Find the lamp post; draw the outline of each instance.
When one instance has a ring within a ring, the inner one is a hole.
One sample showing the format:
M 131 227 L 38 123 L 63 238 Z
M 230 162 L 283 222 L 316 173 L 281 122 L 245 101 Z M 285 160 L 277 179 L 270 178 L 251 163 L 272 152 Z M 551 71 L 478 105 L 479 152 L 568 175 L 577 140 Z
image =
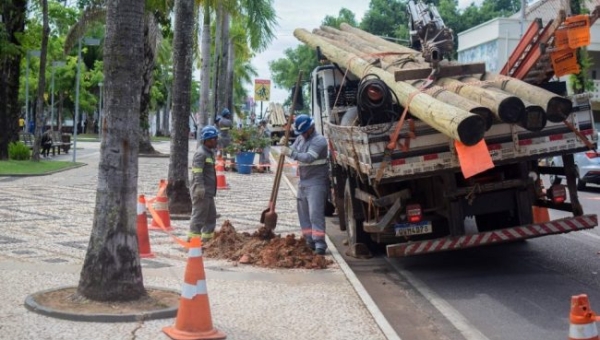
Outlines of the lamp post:
M 99 119 L 99 124 L 98 122 L 99 129 L 98 133 L 102 136 L 101 131 L 102 131 L 103 123 L 103 85 L 104 85 L 103 82 L 99 82 L 98 84 L 99 88 L 99 115 L 98 113 Z
M 50 125 L 51 131 L 53 131 L 55 116 L 54 114 L 55 110 L 54 92 L 55 88 L 54 86 L 55 82 L 55 68 L 65 66 L 66 63 L 63 61 L 54 61 L 52 64 L 51 88 L 51 118 Z
M 100 39 L 88 38 L 83 38 L 83 37 L 78 40 L 78 59 L 77 63 L 76 86 L 75 111 L 73 122 L 74 133 L 73 154 L 73 162 L 76 162 L 77 132 L 77 123 L 79 112 L 79 91 L 80 85 L 81 61 L 81 55 L 82 43 L 86 45 L 94 46 L 98 46 L 100 43 Z
M 30 56 L 40 57 L 40 53 L 42 53 L 38 50 L 28 50 L 26 56 L 26 84 L 25 96 L 26 106 L 25 129 L 27 130 L 29 127 L 30 118 L 31 118 L 29 110 L 29 64 Z

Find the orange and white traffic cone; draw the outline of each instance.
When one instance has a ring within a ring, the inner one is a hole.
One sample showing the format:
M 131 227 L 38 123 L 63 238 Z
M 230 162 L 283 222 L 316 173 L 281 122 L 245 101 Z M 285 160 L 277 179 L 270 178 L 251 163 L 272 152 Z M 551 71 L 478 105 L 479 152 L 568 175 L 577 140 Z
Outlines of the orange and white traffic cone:
M 207 291 L 202 253 L 202 246 L 200 237 L 195 237 L 190 240 L 191 245 L 189 249 L 185 275 L 177 316 L 174 326 L 164 327 L 163 332 L 173 339 L 226 339 L 226 334 L 218 330 L 213 327 L 209 301 Z
M 595 322 L 600 321 L 600 319 L 591 309 L 588 298 L 586 294 L 582 294 L 580 295 L 572 296 L 571 301 L 569 336 L 568 340 L 598 340 L 600 339 L 597 327 Z
M 217 189 L 220 190 L 225 190 L 230 188 L 227 184 L 225 174 L 225 163 L 222 157 L 219 155 L 217 159 L 216 165 L 216 169 Z
M 536 223 L 542 223 L 549 222 L 550 220 L 549 212 L 547 208 L 543 207 L 533 206 L 533 222 Z
M 142 258 L 150 258 L 155 256 L 151 251 L 148 229 L 146 209 L 146 203 L 144 195 L 139 195 L 138 199 L 137 208 L 137 232 L 138 242 L 139 256 Z
M 159 189 L 156 197 L 152 201 L 152 207 L 156 213 L 152 213 L 153 218 L 150 225 L 149 230 L 160 230 L 173 231 L 173 226 L 172 228 L 171 223 L 170 214 L 168 208 L 168 199 L 166 194 L 167 180 L 161 179 L 159 183 Z

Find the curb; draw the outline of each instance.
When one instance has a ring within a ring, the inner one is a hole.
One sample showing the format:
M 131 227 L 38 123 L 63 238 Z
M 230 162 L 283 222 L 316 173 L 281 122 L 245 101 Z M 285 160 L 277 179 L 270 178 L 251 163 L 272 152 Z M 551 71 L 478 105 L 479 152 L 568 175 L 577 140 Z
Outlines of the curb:
M 73 286 L 64 286 L 56 288 L 41 291 L 28 295 L 25 300 L 24 305 L 29 311 L 53 318 L 72 321 L 95 322 L 103 322 L 107 323 L 122 322 L 133 322 L 145 320 L 163 319 L 175 317 L 177 313 L 178 307 L 165 308 L 147 312 L 132 314 L 77 314 L 49 308 L 39 304 L 34 300 L 37 295 L 69 288 L 73 288 Z M 179 294 L 181 293 L 174 290 L 156 287 L 148 286 L 144 288 L 171 292 Z
M 327 234 L 325 236 L 328 247 L 331 254 L 348 280 L 363 303 L 384 335 L 389 340 L 402 340 L 389 323 L 383 314 L 354 273 L 343 258 Z M 284 172 L 282 176 L 285 180 L 288 186 L 295 196 L 297 195 L 297 191 Z

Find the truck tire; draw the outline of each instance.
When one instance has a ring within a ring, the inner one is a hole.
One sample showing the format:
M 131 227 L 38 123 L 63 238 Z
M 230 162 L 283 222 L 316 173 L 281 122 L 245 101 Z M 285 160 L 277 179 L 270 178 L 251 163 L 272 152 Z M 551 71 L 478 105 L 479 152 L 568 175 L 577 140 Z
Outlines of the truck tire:
M 369 235 L 363 230 L 363 220 L 355 218 L 354 214 L 354 210 L 357 206 L 354 197 L 354 188 L 349 177 L 346 181 L 344 196 L 344 210 L 346 218 L 346 230 L 347 234 L 348 248 L 345 253 L 348 256 L 365 259 L 373 257 L 368 247 L 369 240 Z
M 338 218 L 340 231 L 346 231 L 347 229 L 345 212 L 344 205 L 344 198 L 340 198 L 336 197 L 335 199 L 335 203 L 337 211 Z
M 346 182 L 344 196 L 344 209 L 348 239 L 349 245 L 357 243 L 363 243 L 368 242 L 369 238 L 367 233 L 363 229 L 363 219 L 356 219 L 354 216 L 354 210 L 356 205 L 354 197 L 354 188 L 351 183 L 351 179 L 347 179 Z

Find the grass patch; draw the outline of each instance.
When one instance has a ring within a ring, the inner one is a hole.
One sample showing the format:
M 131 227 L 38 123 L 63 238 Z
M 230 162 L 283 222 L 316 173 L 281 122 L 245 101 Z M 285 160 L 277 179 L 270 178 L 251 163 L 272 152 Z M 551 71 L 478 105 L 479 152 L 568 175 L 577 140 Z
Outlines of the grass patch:
M 83 163 L 76 163 L 64 161 L 46 161 L 40 160 L 39 162 L 29 161 L 31 160 L 23 161 L 10 160 L 6 161 L 0 161 L 0 176 L 17 175 L 37 175 L 49 173 L 60 170 L 63 170 L 80 166 Z
M 151 142 L 166 141 L 170 141 L 170 137 L 162 136 L 156 137 L 158 136 L 151 136 Z

